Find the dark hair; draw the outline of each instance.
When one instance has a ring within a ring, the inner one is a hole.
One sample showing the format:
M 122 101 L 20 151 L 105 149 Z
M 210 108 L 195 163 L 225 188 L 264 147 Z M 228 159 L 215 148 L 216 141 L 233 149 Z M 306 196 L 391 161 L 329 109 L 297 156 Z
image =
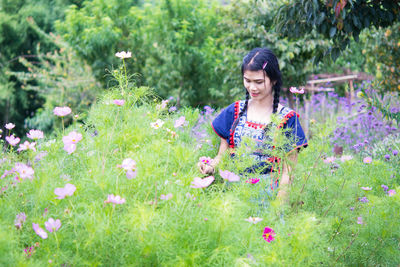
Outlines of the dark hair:
M 276 113 L 278 108 L 279 103 L 280 91 L 282 84 L 282 79 L 278 61 L 277 58 L 271 50 L 266 48 L 255 48 L 248 53 L 243 59 L 241 70 L 242 76 L 246 70 L 255 71 L 264 70 L 264 74 L 266 74 L 271 81 L 274 82 L 273 89 L 274 94 L 273 105 L 273 113 Z M 245 104 L 239 115 L 232 125 L 232 130 L 236 128 L 240 118 L 247 109 L 248 103 L 250 97 L 246 88 L 246 97 Z

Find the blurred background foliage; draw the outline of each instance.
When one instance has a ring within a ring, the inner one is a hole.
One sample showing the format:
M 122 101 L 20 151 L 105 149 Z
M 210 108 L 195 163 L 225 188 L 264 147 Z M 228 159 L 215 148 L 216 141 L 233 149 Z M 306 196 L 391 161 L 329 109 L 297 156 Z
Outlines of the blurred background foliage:
M 304 85 L 310 75 L 319 73 L 368 72 L 383 81 L 382 91 L 399 91 L 399 1 L 380 0 L 380 5 L 362 3 L 366 1 L 324 0 L 234 0 L 230 1 L 196 0 L 108 0 L 39 0 L 34 2 L 19 0 L 0 0 L 0 62 L 2 70 L 0 74 L 0 125 L 10 122 L 16 123 L 16 134 L 23 134 L 29 127 L 50 131 L 55 127 L 50 115 L 54 107 L 68 105 L 82 118 L 100 91 L 110 87 L 115 83 L 109 74 L 120 61 L 114 56 L 117 51 L 132 51 L 132 58 L 126 61 L 129 73 L 138 73 L 137 84 L 151 86 L 161 98 L 176 97 L 178 105 L 223 107 L 235 100 L 244 97 L 240 71 L 241 58 L 252 48 L 262 46 L 270 47 L 279 57 L 285 87 Z

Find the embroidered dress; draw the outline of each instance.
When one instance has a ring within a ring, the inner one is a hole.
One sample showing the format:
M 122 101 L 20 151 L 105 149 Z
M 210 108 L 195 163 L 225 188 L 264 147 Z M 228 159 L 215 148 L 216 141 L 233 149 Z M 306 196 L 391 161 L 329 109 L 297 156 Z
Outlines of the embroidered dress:
M 227 140 L 230 147 L 233 151 L 242 144 L 244 137 L 248 137 L 255 141 L 256 145 L 255 150 L 250 154 L 256 163 L 244 170 L 248 173 L 260 172 L 260 178 L 268 183 L 271 179 L 270 185 L 263 193 L 264 201 L 266 196 L 270 198 L 273 196 L 272 190 L 278 187 L 278 178 L 273 182 L 270 173 L 277 170 L 273 168 L 274 163 L 279 163 L 280 159 L 272 156 L 267 153 L 273 149 L 272 143 L 273 139 L 268 129 L 264 135 L 264 128 L 273 129 L 273 127 L 286 129 L 285 134 L 290 141 L 284 148 L 287 153 L 295 149 L 299 149 L 308 145 L 304 132 L 299 122 L 299 116 L 294 111 L 287 107 L 282 107 L 277 113 L 280 122 L 278 126 L 272 122 L 267 125 L 260 123 L 247 120 L 247 111 L 243 112 L 242 116 L 238 118 L 245 105 L 245 101 L 237 101 L 221 111 L 219 115 L 212 121 L 212 126 L 217 135 Z M 232 127 L 236 119 L 238 119 L 237 127 Z

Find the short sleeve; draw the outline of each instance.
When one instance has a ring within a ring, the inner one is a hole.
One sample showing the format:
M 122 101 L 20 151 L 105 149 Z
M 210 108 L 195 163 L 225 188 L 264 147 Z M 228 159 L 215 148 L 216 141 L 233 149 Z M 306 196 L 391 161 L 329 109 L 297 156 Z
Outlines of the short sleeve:
M 285 132 L 286 136 L 290 139 L 290 143 L 285 149 L 288 153 L 295 149 L 299 150 L 308 146 L 308 142 L 304 132 L 300 123 L 300 119 L 296 115 L 291 117 L 288 119 L 285 129 L 289 129 L 289 130 Z
M 225 139 L 229 139 L 230 135 L 230 130 L 234 120 L 235 104 L 236 103 L 232 103 L 232 104 L 222 110 L 212 122 L 211 124 L 213 129 L 218 136 Z

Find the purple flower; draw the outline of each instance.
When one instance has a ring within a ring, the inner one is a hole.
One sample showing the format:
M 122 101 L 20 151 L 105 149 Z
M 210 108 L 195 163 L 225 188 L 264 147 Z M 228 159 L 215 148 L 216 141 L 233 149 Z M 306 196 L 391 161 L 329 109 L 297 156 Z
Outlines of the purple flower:
M 58 197 L 55 198 L 59 199 L 63 199 L 67 196 L 72 196 L 76 189 L 75 185 L 67 183 L 64 188 L 55 188 L 54 192 Z
M 38 224 L 32 223 L 32 227 L 36 234 L 40 236 L 43 239 L 47 239 L 48 235 L 46 231 L 44 229 L 40 228 Z
M 389 189 L 388 186 L 387 186 L 383 184 L 381 186 L 385 192 L 386 191 Z
M 22 224 L 26 221 L 26 217 L 25 213 L 22 212 L 16 215 L 16 220 L 15 218 L 14 224 L 17 229 L 21 229 L 22 228 Z
M 354 207 L 350 207 L 350 210 L 353 211 L 354 211 Z
M 387 192 L 389 196 L 392 196 L 396 194 L 396 191 L 393 189 L 389 190 Z
M 366 198 L 368 197 L 362 197 L 358 199 L 359 201 L 365 203 L 369 202 L 370 201 Z
M 398 154 L 398 150 L 393 150 L 392 152 L 394 156 L 397 156 Z
M 226 170 L 225 171 L 219 170 L 219 173 L 221 177 L 225 180 L 229 181 L 230 182 L 236 182 L 240 181 L 240 177 L 234 173 L 231 172 Z
M 49 218 L 49 219 L 46 223 L 45 221 L 45 226 L 46 228 L 49 232 L 58 231 L 58 230 L 61 226 L 61 221 L 59 219 L 55 220 L 53 218 Z
M 384 158 L 387 160 L 389 160 L 390 159 L 390 155 L 389 154 L 385 154 Z
M 363 218 L 362 217 L 358 217 L 357 220 L 357 224 L 365 224 L 363 222 Z
M 176 106 L 172 106 L 169 108 L 169 112 L 173 112 L 177 110 L 177 107 Z

